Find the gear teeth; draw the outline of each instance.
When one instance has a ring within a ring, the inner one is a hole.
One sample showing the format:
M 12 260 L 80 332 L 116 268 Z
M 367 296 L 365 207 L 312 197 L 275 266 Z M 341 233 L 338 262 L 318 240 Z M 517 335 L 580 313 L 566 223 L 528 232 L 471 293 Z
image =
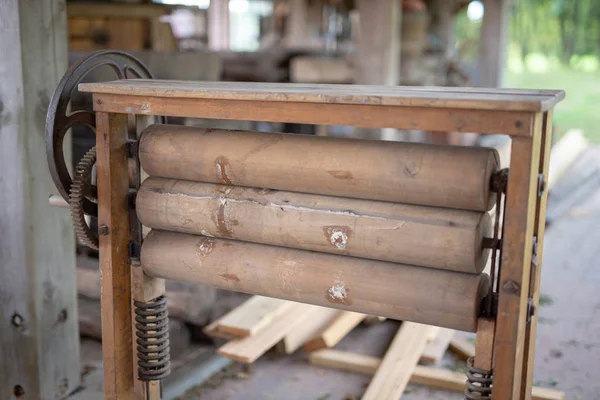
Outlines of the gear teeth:
M 77 236 L 82 244 L 94 250 L 98 250 L 98 237 L 91 230 L 86 222 L 83 207 L 85 196 L 85 183 L 87 178 L 91 175 L 93 166 L 96 161 L 96 150 L 93 146 L 82 158 L 75 169 L 73 180 L 69 193 L 69 204 L 73 225 Z

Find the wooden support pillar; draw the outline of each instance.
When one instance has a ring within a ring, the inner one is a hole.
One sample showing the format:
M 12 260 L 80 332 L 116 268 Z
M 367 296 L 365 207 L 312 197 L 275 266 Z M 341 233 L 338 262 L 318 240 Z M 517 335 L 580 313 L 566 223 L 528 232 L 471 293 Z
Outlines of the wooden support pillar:
M 229 0 L 211 0 L 208 10 L 208 36 L 209 48 L 216 51 L 223 50 L 228 50 L 230 47 L 230 27 Z
M 454 9 L 455 5 L 453 1 L 443 0 L 428 0 L 427 6 L 431 16 L 430 32 L 435 36 L 436 41 L 443 50 L 445 55 L 448 57 L 452 56 L 454 45 L 454 28 L 455 16 Z
M 355 60 L 356 68 L 356 83 L 360 84 L 383 85 L 397 85 L 399 76 L 400 54 L 401 10 L 401 2 L 397 0 L 379 0 L 375 2 L 370 0 L 358 0 L 359 20 L 359 35 Z
M 479 52 L 479 86 L 486 87 L 502 87 L 503 83 L 503 72 L 506 59 L 508 33 L 507 28 L 508 22 L 509 0 L 483 0 L 484 6 L 484 14 L 481 29 Z
M 54 399 L 65 398 L 80 385 L 80 375 L 75 272 L 75 241 L 68 211 L 49 205 L 48 198 L 55 190 L 46 162 L 44 132 L 45 116 L 54 89 L 67 67 L 66 5 L 64 0 L 28 1 L 0 0 L 0 49 L 3 59 L 0 65 L 0 172 L 0 322 L 0 399 Z
M 399 84 L 400 68 L 400 44 L 402 9 L 400 0 L 358 0 L 359 23 L 357 47 L 354 60 L 355 68 L 355 80 L 357 84 L 376 85 L 389 85 L 393 86 Z M 356 130 L 356 136 L 373 139 L 380 139 L 394 134 L 388 129 L 369 129 L 361 128 Z
M 286 41 L 288 46 L 299 46 L 307 44 L 308 40 L 308 32 L 309 26 L 308 13 L 307 0 L 291 0 L 290 4 L 291 6 L 286 29 Z

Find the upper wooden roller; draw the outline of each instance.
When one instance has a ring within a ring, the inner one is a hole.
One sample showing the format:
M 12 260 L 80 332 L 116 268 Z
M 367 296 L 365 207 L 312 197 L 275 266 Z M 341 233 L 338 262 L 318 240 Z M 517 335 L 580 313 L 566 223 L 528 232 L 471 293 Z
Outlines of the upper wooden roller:
M 143 182 L 137 196 L 136 209 L 139 219 L 144 225 L 156 229 L 219 237 L 345 255 L 473 273 L 482 272 L 490 250 L 482 248 L 483 237 L 491 237 L 491 221 L 488 213 L 411 205 L 395 203 L 232 186 L 152 177 Z
M 489 210 L 493 203 L 493 194 L 490 190 L 490 177 L 498 168 L 498 155 L 495 150 L 486 148 L 440 146 L 424 144 L 344 139 L 299 135 L 205 129 L 167 125 L 153 125 L 145 130 L 140 142 L 139 157 L 143 169 L 152 176 L 310 193 L 480 211 Z

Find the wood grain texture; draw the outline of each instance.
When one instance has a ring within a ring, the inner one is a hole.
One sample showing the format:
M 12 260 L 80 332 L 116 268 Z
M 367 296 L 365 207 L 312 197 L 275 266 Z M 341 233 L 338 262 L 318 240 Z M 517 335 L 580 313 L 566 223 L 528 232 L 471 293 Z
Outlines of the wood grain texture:
M 494 149 L 459 146 L 436 146 L 419 143 L 387 142 L 312 136 L 211 129 L 156 124 L 145 130 L 140 141 L 139 154 L 142 167 L 151 176 L 176 179 L 327 195 L 481 211 L 488 211 L 493 205 L 495 196 L 489 189 L 491 176 L 498 168 L 498 154 Z
M 296 303 L 284 314 L 275 319 L 264 329 L 260 331 L 255 335 L 239 339 L 235 339 L 230 341 L 218 349 L 218 353 L 223 356 L 244 363 L 252 363 L 280 341 L 288 333 L 297 328 L 300 321 L 318 307 L 309 305 Z
M 382 399 L 395 400 L 400 399 L 412 375 L 427 342 L 427 333 L 430 329 L 428 325 L 417 324 L 409 322 L 403 322 L 399 330 L 378 367 L 376 372 L 365 393 L 362 397 L 363 400 L 378 400 Z
M 493 370 L 494 364 L 494 343 L 495 329 L 496 325 L 493 319 L 480 318 L 478 322 L 475 349 L 474 367 L 486 370 Z
M 167 115 L 176 117 L 207 118 L 230 120 L 300 123 L 324 125 L 336 125 L 372 128 L 388 128 L 466 133 L 477 132 L 481 134 L 505 134 L 530 137 L 533 122 L 530 112 L 522 111 L 478 110 L 451 108 L 378 106 L 374 105 L 350 104 L 286 102 L 242 100 L 199 99 L 185 98 L 170 99 L 156 96 L 150 97 L 127 95 L 94 94 L 94 111 L 121 113 L 133 113 L 145 115 Z
M 471 357 L 475 357 L 475 345 L 462 335 L 455 334 L 452 338 L 449 344 L 449 349 L 456 355 L 465 360 Z
M 337 350 L 325 349 L 309 354 L 310 363 L 316 366 L 337 369 L 345 371 L 359 373 L 365 375 L 374 375 L 382 361 L 380 358 L 359 354 L 355 354 Z M 410 378 L 410 383 L 419 384 L 435 388 L 449 390 L 457 392 L 464 392 L 465 388 L 466 377 L 463 373 L 417 365 L 414 370 Z M 546 388 L 534 387 L 531 396 L 531 400 L 565 400 L 565 393 Z
M 292 354 L 301 347 L 308 341 L 333 322 L 343 311 L 331 308 L 323 307 L 319 307 L 314 309 L 311 313 L 306 315 L 293 331 L 289 332 L 283 339 L 280 347 L 285 354 Z
M 499 299 L 494 346 L 494 398 L 498 400 L 506 400 L 518 398 L 521 392 L 521 376 L 523 365 L 524 345 L 527 303 L 530 281 L 532 245 L 537 198 L 537 177 L 539 169 L 540 148 L 542 132 L 542 113 L 537 113 L 535 121 L 534 137 L 530 138 L 512 138 L 511 161 L 506 200 L 506 212 L 504 218 L 502 258 L 502 267 L 499 279 Z
M 245 302 L 214 322 L 215 322 L 214 329 L 228 334 L 234 337 L 241 338 L 254 335 L 269 325 L 272 321 L 288 311 L 293 303 L 278 299 L 259 296 L 253 296 Z
M 74 236 L 68 211 L 48 205 L 49 195 L 56 192 L 49 173 L 45 153 L 44 128 L 46 113 L 53 92 L 67 66 L 65 1 L 59 0 L 36 2 L 1 0 L 0 5 L 0 51 L 3 56 L 0 69 L 0 175 L 0 321 L 0 399 L 15 399 L 15 389 L 22 400 L 49 398 L 56 399 L 68 396 L 80 384 L 79 335 L 77 321 L 77 301 L 75 287 Z M 66 145 L 65 159 L 70 159 L 70 148 Z
M 233 239 L 315 251 L 471 273 L 481 273 L 491 252 L 482 248 L 483 237 L 491 237 L 491 220 L 488 213 L 457 210 L 299 193 L 158 178 L 148 178 L 141 187 L 136 200 L 136 212 L 143 224 L 154 229 Z
M 332 348 L 338 343 L 367 317 L 365 314 L 344 311 L 339 314 L 322 329 L 316 336 L 312 338 L 303 345 L 303 349 L 307 352 L 311 352 L 325 348 Z
M 474 332 L 481 299 L 488 287 L 488 278 L 486 274 L 474 275 L 328 254 L 171 232 L 152 230 L 146 238 L 142 247 L 142 264 L 145 272 L 151 276 L 188 282 L 203 283 L 223 289 L 302 302 L 339 309 L 383 316 L 395 319 L 411 321 Z
M 257 101 L 323 103 L 417 107 L 453 108 L 479 110 L 545 111 L 564 98 L 564 91 L 536 91 L 512 89 L 508 91 L 498 91 L 489 88 L 475 89 L 452 88 L 451 90 L 440 90 L 433 88 L 363 85 L 304 84 L 294 83 L 210 82 L 135 79 L 96 83 L 81 83 L 78 90 L 85 92 L 170 98 L 180 98 L 222 100 L 244 100 Z
M 546 223 L 546 211 L 549 188 L 549 175 L 552 144 L 552 134 L 553 130 L 552 125 L 553 111 L 551 110 L 543 114 L 543 122 L 541 144 L 540 143 L 541 151 L 538 172 L 542 174 L 547 183 L 546 188 L 539 199 L 535 216 L 534 229 L 534 234 L 538 239 L 537 258 L 537 262 L 532 262 L 532 268 L 531 287 L 529 295 L 532 299 L 537 310 L 539 310 L 539 302 L 544 244 L 544 238 Z M 525 339 L 521 394 L 528 393 L 531 389 L 533 382 L 534 362 L 538 316 L 539 312 L 535 312 L 526 328 Z
M 98 226 L 106 225 L 109 231 L 107 235 L 99 235 L 99 247 L 102 293 L 102 314 L 104 389 L 105 397 L 115 399 L 132 399 L 134 389 L 132 327 L 132 286 L 128 252 L 128 246 L 130 238 L 130 224 L 127 203 L 129 184 L 125 144 L 127 140 L 127 116 L 123 114 L 96 113 L 97 138 L 98 205 L 99 203 Z
M 439 332 L 436 337 L 433 341 L 427 343 L 423 352 L 420 359 L 420 364 L 439 364 L 447 350 L 449 346 L 450 342 L 452 338 L 455 334 L 454 330 L 442 328 Z

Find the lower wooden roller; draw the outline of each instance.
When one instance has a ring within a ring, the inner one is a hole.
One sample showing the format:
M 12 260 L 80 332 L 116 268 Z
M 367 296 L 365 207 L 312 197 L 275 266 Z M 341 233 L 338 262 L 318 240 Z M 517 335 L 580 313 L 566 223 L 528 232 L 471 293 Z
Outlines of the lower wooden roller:
M 141 259 L 144 271 L 151 276 L 174 280 L 205 284 L 223 289 L 278 298 L 409 321 L 474 332 L 480 310 L 481 301 L 487 292 L 490 280 L 486 274 L 475 275 L 329 254 L 172 232 L 152 230 L 147 236 L 142 246 Z
M 139 219 L 144 225 L 156 229 L 233 239 L 401 263 L 473 273 L 481 273 L 489 256 L 489 249 L 482 249 L 483 237 L 491 237 L 491 222 L 488 213 L 325 196 L 158 178 L 149 178 L 142 185 L 137 195 L 136 208 Z

